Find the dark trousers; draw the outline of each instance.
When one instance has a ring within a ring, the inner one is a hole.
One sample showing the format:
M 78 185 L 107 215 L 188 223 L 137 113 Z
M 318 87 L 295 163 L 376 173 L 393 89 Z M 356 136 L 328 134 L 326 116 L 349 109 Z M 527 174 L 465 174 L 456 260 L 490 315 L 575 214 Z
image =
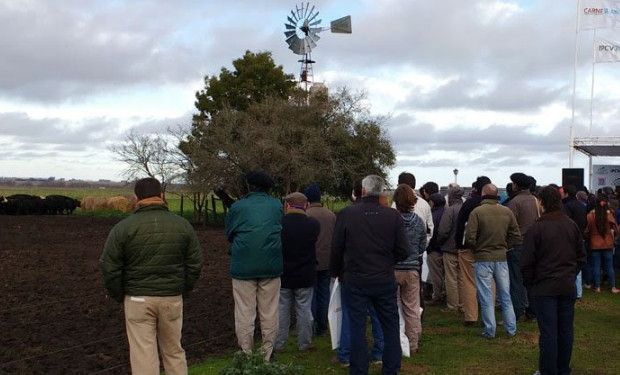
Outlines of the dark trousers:
M 384 336 L 383 366 L 382 375 L 396 375 L 400 369 L 402 355 L 399 334 L 399 319 L 397 305 L 397 287 L 395 281 L 386 283 L 357 286 L 347 283 L 342 284 L 343 299 L 349 309 L 350 331 L 350 342 L 351 346 L 349 375 L 364 375 L 368 374 L 369 361 L 366 334 L 366 324 L 369 305 L 374 307 L 381 325 Z
M 328 310 L 330 294 L 330 275 L 329 270 L 316 271 L 317 278 L 314 287 L 314 291 L 312 303 L 312 313 L 315 325 L 314 330 L 314 334 L 321 336 L 328 330 Z
M 523 280 L 520 268 L 520 260 L 522 249 L 522 245 L 512 247 L 514 248 L 507 252 L 507 260 L 510 283 L 510 295 L 515 315 L 517 320 L 525 314 L 526 309 L 529 304 L 526 289 L 523 284 Z
M 582 284 L 592 285 L 594 280 L 593 269 L 593 264 L 592 253 L 589 245 L 589 241 L 584 241 L 584 245 L 586 250 L 587 258 L 586 263 L 582 269 Z
M 540 333 L 539 344 L 539 369 L 542 375 L 552 375 L 571 374 L 570 363 L 573 344 L 573 329 L 575 296 L 538 296 L 533 298 L 537 314 L 537 320 Z

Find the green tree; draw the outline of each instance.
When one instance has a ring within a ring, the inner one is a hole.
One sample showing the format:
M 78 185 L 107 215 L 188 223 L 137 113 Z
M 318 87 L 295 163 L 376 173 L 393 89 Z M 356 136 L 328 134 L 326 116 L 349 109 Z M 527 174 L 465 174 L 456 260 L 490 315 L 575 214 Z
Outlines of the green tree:
M 205 88 L 197 93 L 196 107 L 198 111 L 193 120 L 191 132 L 179 145 L 189 161 L 188 179 L 205 192 L 224 184 L 235 195 L 242 196 L 244 185 L 240 178 L 246 172 L 260 168 L 271 174 L 277 182 L 277 193 L 282 194 L 301 189 L 311 182 L 318 181 L 326 192 L 341 196 L 349 196 L 354 180 L 370 173 L 386 176 L 386 169 L 394 164 L 395 156 L 390 142 L 382 128 L 383 119 L 371 116 L 361 94 L 353 95 L 344 88 L 329 96 L 325 89 L 309 94 L 296 88 L 292 76 L 284 74 L 281 66 L 276 66 L 268 53 L 255 54 L 248 51 L 242 58 L 233 62 L 234 71 L 222 69 L 219 76 L 205 78 Z

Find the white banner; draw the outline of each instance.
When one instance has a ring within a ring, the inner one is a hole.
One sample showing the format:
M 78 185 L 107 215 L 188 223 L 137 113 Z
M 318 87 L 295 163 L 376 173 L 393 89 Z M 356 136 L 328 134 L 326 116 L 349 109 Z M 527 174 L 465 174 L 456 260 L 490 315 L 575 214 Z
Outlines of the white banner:
M 620 186 L 620 165 L 593 165 L 592 188 L 595 193 L 598 188 Z
M 579 13 L 579 26 L 580 30 L 584 30 L 604 28 L 615 28 L 620 27 L 620 0 L 580 0 Z
M 594 62 L 597 63 L 620 62 L 620 42 L 613 41 L 601 39 L 597 39 L 594 43 L 594 55 L 595 57 Z

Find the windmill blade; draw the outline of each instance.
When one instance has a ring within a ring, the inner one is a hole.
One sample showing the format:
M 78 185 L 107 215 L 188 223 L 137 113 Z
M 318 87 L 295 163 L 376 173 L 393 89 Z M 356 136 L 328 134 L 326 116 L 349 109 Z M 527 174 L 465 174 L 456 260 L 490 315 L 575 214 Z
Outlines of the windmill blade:
M 285 24 L 286 29 L 293 30 L 297 27 L 296 26 L 292 24 Z
M 314 33 L 310 33 L 308 37 L 312 39 L 314 43 L 318 42 L 319 39 L 320 41 L 320 36 L 318 34 Z
M 298 19 L 293 10 L 291 10 L 291 14 L 294 20 L 297 21 L 298 21 Z M 294 21 L 293 23 L 295 23 Z
M 294 31 L 285 31 L 284 33 L 287 38 L 287 39 L 294 35 L 296 35 L 296 31 L 292 30 Z
M 297 37 L 293 38 L 290 44 L 289 45 L 289 49 L 293 51 L 296 54 L 302 55 L 305 54 L 305 46 L 302 39 L 300 39 Z
M 318 16 L 320 12 L 317 10 L 315 14 L 310 17 L 309 17 L 308 21 L 311 22 Z
M 317 45 L 312 39 L 313 38 L 307 37 L 305 40 L 307 45 L 310 50 L 314 49 Z
M 301 17 L 302 13 L 300 12 L 301 10 L 296 4 L 296 9 L 297 17 L 298 19 L 302 19 L 302 15 Z M 302 6 L 303 8 L 303 3 Z
M 314 13 L 315 6 L 313 5 L 311 10 L 309 11 L 308 15 L 308 19 L 309 23 L 311 20 L 310 18 L 311 16 L 314 17 L 317 15 L 312 16 L 313 11 Z M 318 15 L 318 12 L 317 13 Z
M 340 18 L 331 22 L 330 24 L 330 28 L 332 33 L 352 33 L 351 22 L 351 18 L 350 16 L 347 16 Z
M 304 20 L 308 14 L 309 6 L 309 2 L 307 2 L 306 5 L 303 15 Z M 302 10 L 303 8 L 303 2 L 302 4 Z
M 297 35 L 293 35 L 289 37 L 285 40 L 288 45 L 290 46 L 290 45 L 296 37 L 297 38 L 298 38 Z
M 290 24 L 296 25 L 297 22 L 294 20 L 289 16 L 287 16 L 287 20 L 288 20 Z
M 309 23 L 309 26 L 314 26 L 320 24 L 322 21 L 322 19 L 320 19 L 311 23 Z

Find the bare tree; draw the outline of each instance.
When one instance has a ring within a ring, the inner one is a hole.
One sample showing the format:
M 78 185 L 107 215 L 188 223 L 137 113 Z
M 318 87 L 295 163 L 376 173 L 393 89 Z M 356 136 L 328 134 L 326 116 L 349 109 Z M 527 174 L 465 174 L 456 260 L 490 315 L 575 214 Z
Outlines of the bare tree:
M 168 184 L 183 176 L 183 171 L 179 164 L 178 155 L 176 145 L 172 145 L 167 136 L 159 134 L 141 134 L 132 129 L 126 134 L 123 142 L 109 147 L 110 151 L 114 153 L 117 160 L 124 162 L 127 166 L 124 175 L 129 179 L 135 179 L 146 176 L 160 180 L 164 194 L 165 194 Z

